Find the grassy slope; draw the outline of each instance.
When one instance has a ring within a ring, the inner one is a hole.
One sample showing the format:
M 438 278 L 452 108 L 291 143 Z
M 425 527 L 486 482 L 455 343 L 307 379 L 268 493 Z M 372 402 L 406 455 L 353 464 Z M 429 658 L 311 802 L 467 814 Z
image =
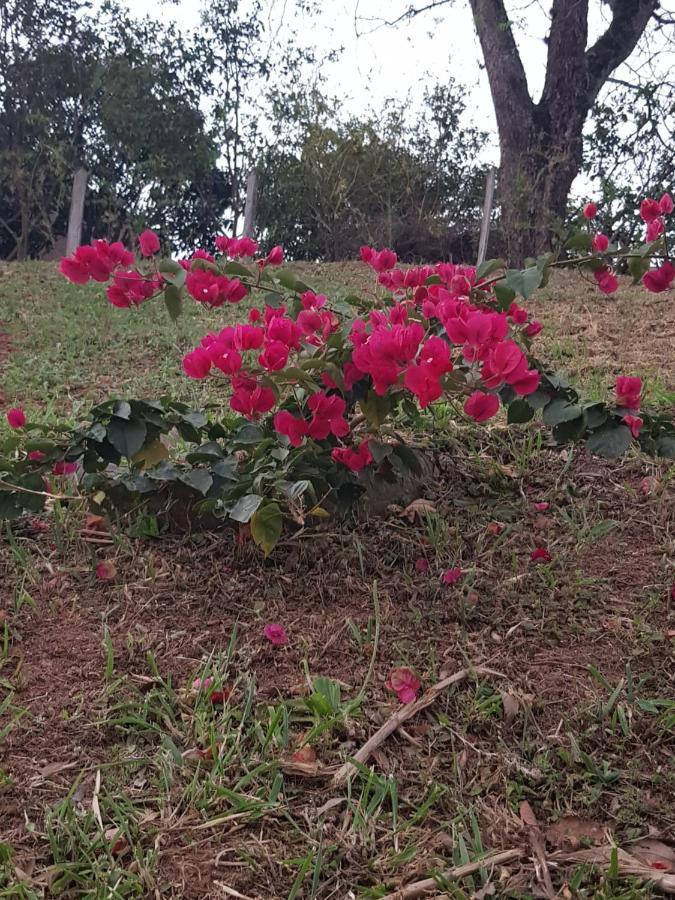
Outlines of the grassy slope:
M 435 509 L 410 522 L 395 511 L 342 528 L 332 522 L 289 538 L 266 562 L 230 534 L 173 536 L 142 544 L 118 533 L 93 539 L 77 504 L 16 528 L 0 545 L 0 584 L 4 589 L 0 634 L 0 737 L 4 742 L 0 784 L 0 897 L 39 897 L 53 881 L 67 896 L 221 898 L 230 890 L 255 898 L 379 897 L 388 888 L 495 850 L 523 847 L 524 861 L 481 871 L 452 895 L 531 896 L 539 887 L 518 815 L 522 801 L 529 801 L 544 829 L 559 820 L 570 837 L 569 814 L 611 830 L 621 844 L 651 832 L 666 838 L 675 832 L 673 612 L 667 600 L 675 553 L 673 467 L 631 455 L 617 466 L 548 448 L 537 429 L 456 432 L 441 417 L 438 424 L 449 444 L 423 491 Z M 0 330 L 9 331 L 14 348 L 1 365 L 0 391 L 36 414 L 82 414 L 91 402 L 115 394 L 160 394 L 175 386 L 183 399 L 199 401 L 202 387 L 177 376 L 181 352 L 224 317 L 191 308 L 176 330 L 160 308 L 125 313 L 109 307 L 96 288 L 69 288 L 45 265 L 5 268 L 0 279 Z M 652 402 L 674 405 L 673 298 L 647 297 L 629 288 L 609 300 L 562 276 L 532 304 L 547 327 L 541 355 L 563 365 L 593 395 L 602 395 L 617 373 L 649 373 Z M 337 765 L 356 750 L 396 706 L 383 683 L 392 665 L 412 665 L 426 686 L 469 663 L 487 665 L 501 675 L 475 677 L 444 695 L 383 745 L 381 752 L 347 789 L 280 769 L 280 762 L 307 740 L 323 765 Z M 607 879 L 582 867 L 551 868 L 555 886 L 571 882 L 578 896 L 625 900 L 655 895 L 643 880 Z M 331 295 L 340 283 L 361 284 L 362 266 L 302 266 L 303 277 Z M 341 681 L 343 700 L 330 711 L 303 703 L 307 672 Z M 184 693 L 197 673 L 214 674 L 235 689 L 224 709 Z M 289 647 L 274 651 L 261 636 L 265 621 L 282 621 L 290 633 Z M 103 585 L 91 573 L 95 559 L 115 561 L 116 579 Z M 528 556 L 535 545 L 549 546 L 552 565 L 532 566 Z M 452 589 L 441 585 L 440 573 L 459 565 L 467 575 Z M 548 853 L 562 843 L 548 831 Z M 552 505 L 543 515 L 533 505 L 543 499 Z M 208 749 L 215 761 L 189 759 Z M 363 689 L 359 708 L 344 706 Z M 107 838 L 99 832 L 95 798 Z

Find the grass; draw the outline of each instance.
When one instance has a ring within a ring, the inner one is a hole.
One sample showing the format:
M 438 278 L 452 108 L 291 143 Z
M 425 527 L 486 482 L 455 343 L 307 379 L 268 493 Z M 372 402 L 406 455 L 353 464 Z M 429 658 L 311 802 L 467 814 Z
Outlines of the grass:
M 439 407 L 422 437 L 436 445 L 432 473 L 420 489 L 433 506 L 411 521 L 394 509 L 288 536 L 267 561 L 230 532 L 177 535 L 142 541 L 116 531 L 92 544 L 80 503 L 56 504 L 42 520 L 20 522 L 3 531 L 0 551 L 0 720 L 0 897 L 379 898 L 404 884 L 475 862 L 475 870 L 460 880 L 437 877 L 444 896 L 528 897 L 542 891 L 520 808 L 527 801 L 541 824 L 554 887 L 565 895 L 613 900 L 658 896 L 647 878 L 627 878 L 613 866 L 555 861 L 563 848 L 550 826 L 574 831 L 570 817 L 606 831 L 626 850 L 648 835 L 667 841 L 675 831 L 675 688 L 672 671 L 675 615 L 667 596 L 674 578 L 674 467 L 633 454 L 617 465 L 593 459 L 577 449 L 553 450 L 538 427 L 471 429 L 456 425 L 450 408 Z M 66 287 L 46 264 L 5 267 L 0 280 L 0 318 L 14 348 L 0 365 L 4 395 L 39 416 L 81 416 L 91 403 L 110 395 L 163 394 L 174 387 L 185 401 L 201 402 L 205 387 L 178 377 L 180 353 L 238 309 L 210 315 L 192 307 L 176 328 L 160 310 L 114 311 L 94 289 Z M 652 402 L 673 405 L 673 360 L 658 347 L 672 314 L 661 298 L 642 298 L 626 287 L 612 303 L 561 277 L 532 303 L 546 327 L 541 356 L 562 362 L 592 396 L 603 394 L 617 372 L 648 372 Z M 412 666 L 425 688 L 462 667 L 487 666 L 495 675 L 473 674 L 408 721 L 344 785 L 332 786 L 331 773 L 361 747 L 398 705 L 384 684 L 392 666 Z M 345 280 L 352 288 L 364 277 L 361 266 L 302 266 L 302 277 L 331 295 Z M 287 648 L 272 648 L 261 635 L 265 622 L 283 622 L 291 638 Z M 118 575 L 109 583 L 97 582 L 92 570 L 99 559 L 114 561 Z M 479 863 L 490 853 L 517 848 L 521 859 L 495 866 Z M 533 566 L 529 553 L 540 544 L 550 548 L 552 562 Z M 457 565 L 465 574 L 452 588 L 441 584 L 443 570 Z M 208 690 L 192 690 L 193 681 L 214 678 Z M 210 702 L 213 690 L 224 692 L 224 702 Z

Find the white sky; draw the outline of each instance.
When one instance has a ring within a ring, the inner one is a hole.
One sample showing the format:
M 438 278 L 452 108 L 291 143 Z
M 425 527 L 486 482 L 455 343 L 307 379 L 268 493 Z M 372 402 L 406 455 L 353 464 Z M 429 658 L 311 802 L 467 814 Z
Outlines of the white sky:
M 497 164 L 499 157 L 494 116 L 486 74 L 482 68 L 482 57 L 467 0 L 459 0 L 423 14 L 396 27 L 378 26 L 383 19 L 392 20 L 409 8 L 413 0 L 323 0 L 320 14 L 299 22 L 294 9 L 294 0 L 265 0 L 268 35 L 283 47 L 289 28 L 295 28 L 301 40 L 317 48 L 320 56 L 335 48 L 343 48 L 338 60 L 323 66 L 327 93 L 342 97 L 348 111 L 357 114 L 370 109 L 377 111 L 390 99 L 409 102 L 412 108 L 419 105 L 426 86 L 445 81 L 450 75 L 470 93 L 470 104 L 465 118 L 495 137 L 479 154 L 481 160 Z M 516 22 L 516 34 L 532 95 L 536 100 L 542 88 L 546 61 L 547 10 L 551 4 L 542 0 L 507 0 L 507 9 L 512 20 Z M 156 0 L 126 0 L 134 13 L 172 17 L 185 28 L 193 23 L 199 9 L 198 0 L 174 0 L 175 5 L 157 5 Z M 591 0 L 589 44 L 603 31 L 610 16 L 609 8 L 599 0 Z M 416 0 L 419 7 L 429 0 Z

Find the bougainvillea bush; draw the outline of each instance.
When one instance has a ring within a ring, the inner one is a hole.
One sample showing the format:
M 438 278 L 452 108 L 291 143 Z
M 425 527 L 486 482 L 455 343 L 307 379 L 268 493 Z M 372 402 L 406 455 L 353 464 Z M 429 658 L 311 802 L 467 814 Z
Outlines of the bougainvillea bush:
M 556 442 L 584 441 L 591 451 L 614 459 L 636 441 L 648 453 L 675 458 L 675 426 L 666 418 L 641 410 L 643 382 L 635 373 L 617 377 L 614 394 L 607 402 L 583 403 L 575 389 L 534 357 L 531 347 L 542 327 L 523 306 L 556 266 L 575 266 L 606 294 L 618 288 L 616 272 L 621 265 L 648 291 L 665 292 L 675 280 L 675 268 L 666 254 L 665 219 L 674 209 L 668 194 L 658 201 L 646 199 L 639 210 L 646 227 L 645 243 L 635 248 L 618 248 L 592 226 L 597 210 L 591 202 L 584 209 L 580 227 L 558 255 L 549 254 L 530 260 L 524 270 L 509 269 L 502 260 L 490 260 L 477 267 L 446 263 L 403 268 L 391 250 L 362 247 L 361 258 L 373 271 L 372 291 L 336 300 L 317 293 L 285 267 L 282 247 L 274 247 L 264 256 L 251 238 L 217 237 L 212 252 L 200 249 L 184 260 L 162 256 L 159 237 L 149 230 L 139 237 L 139 257 L 120 244 L 97 240 L 61 261 L 61 272 L 73 283 L 107 283 L 107 300 L 121 311 L 162 300 L 173 319 L 188 299 L 215 309 L 249 298 L 249 309 L 242 323 L 209 333 L 181 360 L 185 378 L 212 380 L 214 407 L 198 411 L 168 400 L 111 400 L 93 409 L 88 423 L 74 432 L 27 422 L 21 410 L 13 408 L 6 417 L 14 433 L 3 449 L 0 515 L 11 517 L 41 508 L 50 491 L 70 493 L 53 480 L 75 475 L 95 508 L 126 511 L 172 504 L 196 513 L 249 523 L 252 537 L 268 554 L 278 540 L 285 520 L 298 523 L 348 507 L 372 480 L 419 472 L 420 462 L 408 439 L 424 409 L 441 402 L 453 408 L 457 417 L 487 424 L 505 408 L 507 423 L 526 423 L 540 412 Z

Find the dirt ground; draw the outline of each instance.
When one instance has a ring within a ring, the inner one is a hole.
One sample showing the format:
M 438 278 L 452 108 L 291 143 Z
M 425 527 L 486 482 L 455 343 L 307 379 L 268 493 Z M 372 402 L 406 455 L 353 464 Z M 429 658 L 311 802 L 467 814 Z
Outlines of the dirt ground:
M 635 454 L 613 464 L 576 449 L 553 449 L 538 428 L 495 428 L 433 436 L 436 472 L 418 492 L 423 503 L 296 531 L 264 561 L 242 531 L 166 535 L 140 542 L 104 525 L 98 538 L 86 530 L 86 512 L 76 503 L 6 530 L 0 548 L 0 897 L 373 898 L 494 852 L 514 850 L 513 859 L 481 868 L 452 887 L 439 881 L 435 897 L 547 897 L 547 875 L 559 896 L 622 898 L 658 896 L 643 870 L 636 879 L 562 859 L 559 854 L 615 842 L 624 849 L 659 843 L 646 869 L 656 880 L 675 871 L 675 774 L 675 499 L 674 466 Z M 556 302 L 546 295 L 531 304 L 551 331 L 546 350 L 570 348 L 572 366 L 589 384 L 649 369 L 664 406 L 675 386 L 673 298 L 656 298 L 640 311 L 623 291 L 616 300 L 578 295 L 563 304 L 564 283 L 556 282 Z M 347 784 L 334 785 L 333 775 L 400 706 L 385 682 L 395 665 L 413 668 L 425 690 L 448 675 L 467 668 L 470 674 L 389 736 Z M 190 689 L 194 679 L 209 676 L 229 695 L 222 704 Z M 274 648 L 262 634 L 269 621 L 285 625 L 288 645 Z M 116 574 L 106 583 L 95 578 L 94 564 L 111 561 Z M 323 677 L 341 690 L 328 705 L 315 679 Z M 550 550 L 550 564 L 530 560 L 536 546 Z M 460 581 L 447 586 L 441 573 L 461 567 Z

